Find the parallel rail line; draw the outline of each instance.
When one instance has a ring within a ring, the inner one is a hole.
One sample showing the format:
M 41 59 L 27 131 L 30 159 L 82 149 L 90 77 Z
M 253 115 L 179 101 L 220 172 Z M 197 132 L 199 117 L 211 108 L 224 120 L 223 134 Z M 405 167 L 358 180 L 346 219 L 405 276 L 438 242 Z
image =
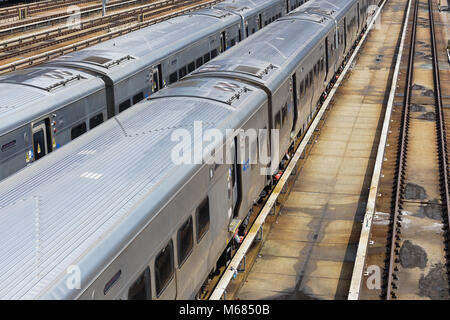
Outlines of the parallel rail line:
M 4 54 L 0 54 L 0 60 L 8 59 L 20 55 L 56 45 L 99 32 L 104 31 L 111 27 L 117 27 L 121 25 L 126 25 L 133 22 L 137 22 L 136 17 L 125 15 L 122 19 L 114 19 L 110 17 L 97 19 L 84 24 L 78 29 L 72 29 L 69 27 L 65 27 L 64 30 L 59 29 L 52 32 L 44 32 L 40 34 L 14 40 L 8 42 L 0 43 L 0 51 L 8 50 Z M 141 12 L 144 14 L 148 14 L 149 16 L 156 15 L 169 10 L 192 3 L 198 2 L 198 0 L 167 0 L 155 3 L 152 7 Z M 31 47 L 30 46 L 34 44 L 39 44 Z M 82 30 L 86 30 L 83 32 L 79 32 Z M 14 50 L 21 50 L 19 51 L 12 51 Z
M 13 23 L 9 23 L 6 28 L 0 28 L 0 36 L 5 36 L 27 31 L 32 29 L 36 29 L 45 26 L 51 26 L 66 21 L 73 16 L 67 12 L 63 12 L 49 16 L 37 17 L 30 20 L 24 20 Z M 130 0 L 126 1 L 122 1 L 116 4 L 107 5 L 107 9 L 112 10 L 117 10 L 117 9 L 133 5 L 140 2 L 150 2 L 153 0 Z M 133 8 L 123 12 L 115 14 L 115 18 L 121 15 L 125 15 L 130 16 L 139 14 L 153 5 L 152 3 L 144 5 L 134 8 Z M 102 11 L 101 7 L 95 9 L 85 8 L 80 8 L 80 18 L 87 16 L 98 14 Z
M 386 271 L 384 278 L 386 285 L 385 289 L 382 294 L 382 297 L 389 300 L 398 298 L 396 293 L 400 259 L 399 258 L 399 252 L 401 236 L 402 206 L 405 198 L 405 182 L 410 118 L 411 94 L 413 86 L 414 64 L 416 53 L 415 49 L 416 45 L 416 33 L 418 21 L 419 0 L 415 0 L 414 17 L 413 17 L 407 73 L 406 83 L 400 131 L 398 155 L 395 182 L 395 187 L 390 229 L 388 236 L 388 248 L 389 256 Z M 432 6 L 431 0 L 428 0 L 432 62 L 435 104 L 437 149 L 438 153 L 441 197 L 443 203 L 441 208 L 447 233 L 449 228 L 450 198 L 448 179 L 448 161 L 444 117 L 441 93 L 440 88 L 439 69 L 437 55 Z M 448 234 L 444 240 L 447 251 L 448 249 Z M 447 262 L 449 257 L 447 252 L 446 256 Z
M 201 4 L 191 6 L 185 9 L 156 18 L 119 30 L 85 40 L 60 48 L 26 58 L 1 66 L 0 67 L 0 74 L 2 74 L 46 62 L 53 58 L 91 46 L 111 39 L 146 27 L 180 15 L 216 4 L 223 0 L 212 0 Z M 184 6 L 187 3 L 175 5 L 175 8 Z M 198 2 L 198 0 L 189 0 L 189 3 L 194 2 Z M 166 11 L 173 10 L 174 7 L 165 9 Z M 175 0 L 168 0 L 173 1 Z
M 48 0 L 40 1 L 36 1 L 32 3 L 30 3 L 20 4 L 22 5 L 11 6 L 0 8 L 0 14 L 18 13 L 18 10 L 23 8 L 27 8 L 28 10 L 32 10 L 40 8 L 46 8 L 60 5 L 63 6 L 72 3 L 94 2 L 93 1 L 95 0 Z
M 20 9 L 26 8 L 28 12 L 28 15 L 55 9 L 62 8 L 66 7 L 72 4 L 77 4 L 93 2 L 96 0 L 56 0 L 54 1 L 46 1 L 38 2 L 34 4 L 23 5 L 12 8 L 6 8 L 2 10 L 0 8 L 1 20 L 9 18 L 18 17 Z M 119 0 L 115 0 L 115 2 Z

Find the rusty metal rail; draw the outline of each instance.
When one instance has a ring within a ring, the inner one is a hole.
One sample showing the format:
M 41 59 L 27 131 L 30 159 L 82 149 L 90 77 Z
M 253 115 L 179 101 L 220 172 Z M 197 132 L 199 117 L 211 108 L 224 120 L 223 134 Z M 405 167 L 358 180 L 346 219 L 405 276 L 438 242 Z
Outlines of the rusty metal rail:
M 70 5 L 74 5 L 84 3 L 95 2 L 95 0 L 57 0 L 53 1 L 45 1 L 29 4 L 21 5 L 4 9 L 0 9 L 0 16 L 1 14 L 0 20 L 11 18 L 19 16 L 19 10 L 25 8 L 27 9 L 29 15 L 50 10 L 66 7 Z M 121 1 L 119 0 L 115 0 L 114 2 Z
M 213 5 L 222 1 L 223 0 L 213 0 L 202 4 L 191 6 L 185 9 L 156 18 L 116 31 L 112 32 L 86 40 L 82 41 L 57 49 L 41 54 L 40 54 L 11 63 L 1 66 L 0 67 L 0 74 L 2 74 L 46 62 L 53 58 L 88 47 L 125 34 L 135 31 L 180 15 Z M 187 4 L 186 3 L 175 5 L 175 7 L 180 7 Z M 199 0 L 191 0 L 187 3 L 196 2 Z M 175 0 L 168 0 L 173 1 Z
M 4 43 L 0 43 L 0 51 L 7 51 L 3 54 L 0 54 L 0 60 L 12 58 L 16 56 L 35 51 L 86 36 L 95 33 L 107 30 L 114 22 L 114 28 L 122 25 L 126 25 L 133 22 L 138 22 L 134 15 L 129 16 L 125 15 L 120 19 L 111 17 L 96 19 L 84 24 L 78 29 L 73 29 L 69 27 L 60 28 L 55 30 L 44 32 L 30 36 L 12 40 Z M 143 14 L 156 15 L 171 9 L 199 1 L 200 0 L 192 0 L 188 1 L 184 0 L 168 0 L 164 1 L 160 1 L 150 8 L 143 11 Z M 37 43 L 38 45 L 30 47 L 26 47 Z M 83 32 L 79 32 L 82 30 L 87 30 Z M 51 43 L 47 41 L 52 40 Z M 75 34 L 68 36 L 73 33 Z M 155 8 L 160 8 L 159 10 Z
M 25 20 L 13 23 L 8 24 L 7 28 L 0 28 L 0 36 L 5 36 L 27 31 L 27 30 L 36 29 L 45 26 L 51 26 L 66 21 L 73 16 L 68 13 L 64 12 L 44 17 L 38 17 L 31 20 Z M 153 0 L 130 0 L 126 1 L 122 1 L 116 4 L 108 5 L 106 9 L 112 10 L 116 10 L 125 7 L 130 6 L 139 2 L 150 2 Z M 116 14 L 119 15 L 136 15 L 142 13 L 142 11 L 154 5 L 151 3 L 132 9 Z M 80 10 L 80 18 L 82 17 L 94 15 L 99 13 L 103 10 L 101 7 L 94 9 L 86 8 Z
M 49 5 L 49 4 L 53 4 L 57 3 L 59 4 L 64 3 L 79 2 L 84 1 L 89 2 L 93 0 L 47 0 L 45 1 L 36 1 L 35 3 L 18 5 L 2 8 L 0 8 L 0 14 L 2 14 L 17 13 L 19 9 L 24 8 L 32 9 L 41 7 L 45 7 Z
M 132 11 L 127 11 L 108 15 L 80 22 L 79 28 L 75 29 L 70 25 L 66 25 L 62 27 L 59 27 L 33 34 L 19 37 L 1 42 L 0 43 L 0 50 L 4 50 L 6 49 L 11 50 L 19 48 L 22 46 L 27 45 L 41 41 L 46 41 L 55 37 L 65 35 L 73 32 L 77 30 L 83 30 L 87 28 L 92 28 L 96 26 L 102 25 L 123 19 L 133 17 L 135 18 L 136 10 L 130 10 Z M 167 1 L 161 1 L 155 2 L 148 6 L 138 10 L 139 12 L 148 12 L 156 8 L 167 5 L 170 3 L 175 3 L 175 1 L 165 0 Z M 0 35 L 3 33 L 0 30 Z
M 400 259 L 399 258 L 400 253 L 401 227 L 403 203 L 405 196 L 405 180 L 407 160 L 408 140 L 410 117 L 411 95 L 413 88 L 413 82 L 416 40 L 418 20 L 419 0 L 415 0 L 414 13 L 411 30 L 410 49 L 408 59 L 408 63 L 402 117 L 400 127 L 399 145 L 396 172 L 394 193 L 393 208 L 387 246 L 389 254 L 388 263 L 384 277 L 384 281 L 387 282 L 385 289 L 382 294 L 382 297 L 389 300 L 398 298 L 396 293 Z M 434 28 L 434 24 L 431 0 L 428 0 L 431 45 L 433 65 L 435 107 L 436 113 L 436 130 L 437 140 L 441 190 L 442 210 L 442 214 L 445 220 L 444 225 L 448 228 L 449 224 L 450 198 L 448 180 L 448 163 L 444 118 L 440 88 L 439 71 Z M 444 239 L 448 250 L 448 236 Z M 448 259 L 448 253 L 445 258 Z

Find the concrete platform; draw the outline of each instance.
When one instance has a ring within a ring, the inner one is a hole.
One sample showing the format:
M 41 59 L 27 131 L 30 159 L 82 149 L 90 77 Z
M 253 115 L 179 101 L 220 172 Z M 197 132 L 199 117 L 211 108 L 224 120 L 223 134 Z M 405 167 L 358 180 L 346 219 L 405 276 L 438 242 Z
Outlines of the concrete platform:
M 346 299 L 347 297 L 363 218 L 378 144 L 378 138 L 382 125 L 384 109 L 396 44 L 401 30 L 401 21 L 397 18 L 405 9 L 405 2 L 400 0 L 390 0 L 386 5 L 381 15 L 381 24 L 370 33 L 355 65 L 337 92 L 324 125 L 320 130 L 320 135 L 307 158 L 276 222 L 271 229 L 257 259 L 237 297 L 241 299 Z

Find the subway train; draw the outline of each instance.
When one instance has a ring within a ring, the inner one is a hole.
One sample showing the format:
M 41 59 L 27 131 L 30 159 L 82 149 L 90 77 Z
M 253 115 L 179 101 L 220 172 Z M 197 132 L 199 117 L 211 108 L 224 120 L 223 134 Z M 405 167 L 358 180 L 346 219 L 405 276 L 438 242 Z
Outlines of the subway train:
M 278 165 L 257 160 L 266 151 L 271 162 L 277 161 L 276 153 L 282 158 L 309 123 L 324 92 L 343 62 L 357 42 L 369 19 L 368 7 L 373 5 L 372 0 L 311 0 L 178 81 L 112 118 L 32 165 L 3 180 L 0 185 L 0 299 L 194 299 L 210 274 L 215 271 L 219 260 L 235 238 L 235 226 L 247 219 L 262 190 L 270 183 Z M 257 135 L 243 134 L 257 129 Z
M 227 0 L 211 8 L 204 8 L 139 30 L 82 50 L 62 56 L 42 65 L 14 72 L 0 77 L 0 90 L 3 94 L 0 98 L 0 180 L 19 170 L 79 136 L 106 120 L 128 108 L 169 84 L 173 83 L 239 42 L 303 3 L 306 0 Z

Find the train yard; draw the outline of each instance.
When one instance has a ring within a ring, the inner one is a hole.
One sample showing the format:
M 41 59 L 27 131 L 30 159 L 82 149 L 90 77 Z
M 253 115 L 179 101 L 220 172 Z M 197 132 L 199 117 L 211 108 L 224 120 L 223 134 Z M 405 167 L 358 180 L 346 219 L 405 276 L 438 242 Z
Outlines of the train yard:
M 187 223 L 181 226 L 170 217 L 160 230 L 148 223 L 138 236 L 127 239 L 130 250 L 121 250 L 79 294 L 62 289 L 63 276 L 44 280 L 60 287 L 32 296 L 40 289 L 19 279 L 17 289 L 13 285 L 14 268 L 0 264 L 7 287 L 0 286 L 0 297 L 28 297 L 100 299 L 140 297 L 157 299 L 248 300 L 450 300 L 450 186 L 449 182 L 450 100 L 450 12 L 444 0 L 380 0 L 347 0 L 355 4 L 354 30 L 349 19 L 335 14 L 342 8 L 323 0 L 311 0 L 304 10 L 297 0 L 289 0 L 301 8 L 297 11 L 294 6 L 264 23 L 259 13 L 257 34 L 277 18 L 284 23 L 289 19 L 324 25 L 334 19 L 333 36 L 324 41 L 326 62 L 318 60 L 300 86 L 305 65 L 288 78 L 289 88 L 284 95 L 292 95 L 293 110 L 300 109 L 303 99 L 312 105 L 301 130 L 296 123 L 303 116 L 300 111 L 291 119 L 280 109 L 280 127 L 292 120 L 289 144 L 278 166 L 256 199 L 245 200 L 256 187 L 241 191 L 235 184 L 242 184 L 249 164 L 234 162 L 224 175 L 227 185 L 220 197 L 207 195 L 208 219 L 206 228 L 227 239 L 224 252 L 210 252 L 200 260 L 213 270 L 195 269 L 189 257 L 202 257 L 198 250 L 214 237 L 201 235 L 205 200 L 189 213 Z M 90 0 L 46 0 L 0 8 L 0 80 L 12 72 L 26 72 L 27 68 L 44 65 L 52 60 L 96 45 L 176 17 L 220 4 L 224 0 L 110 0 L 103 16 L 101 2 Z M 119 143 L 127 144 L 120 139 L 132 138 L 150 145 L 158 131 L 188 128 L 182 115 L 168 107 L 168 111 L 179 123 L 155 129 L 147 126 L 156 123 L 139 101 L 163 109 L 163 100 L 194 99 L 202 86 L 211 95 L 216 88 L 225 91 L 204 100 L 222 103 L 229 92 L 239 92 L 227 100 L 227 112 L 218 109 L 215 118 L 225 117 L 251 94 L 270 90 L 265 78 L 280 67 L 271 62 L 257 73 L 253 70 L 262 63 L 251 41 L 260 37 L 252 35 L 241 44 L 248 45 L 248 59 L 258 60 L 257 65 L 247 64 L 238 56 L 242 34 L 248 26 L 243 17 L 237 45 L 227 45 L 226 31 L 219 33 L 220 45 L 198 64 L 193 62 L 172 73 L 166 82 L 161 73 L 162 62 L 153 66 L 146 78 L 152 91 L 126 108 L 140 111 L 141 117 L 117 114 L 100 127 L 109 134 L 118 127 Z M 61 240 L 62 228 L 56 235 L 43 233 L 57 225 L 45 226 L 44 209 L 52 210 L 43 200 L 52 188 L 66 188 L 70 180 L 48 163 L 76 163 L 69 154 L 71 145 L 79 146 L 75 169 L 85 168 L 80 177 L 92 179 L 101 186 L 108 177 L 96 163 L 96 172 L 87 171 L 88 158 L 95 154 L 101 130 L 94 129 L 83 139 L 68 143 L 69 147 L 50 155 L 39 172 L 39 161 L 0 183 L 0 232 L 13 220 L 8 214 L 25 206 L 35 205 L 35 269 L 49 272 L 44 277 L 53 277 L 47 257 L 53 249 L 45 247 L 45 239 Z M 147 172 L 135 178 L 140 184 L 132 185 L 119 161 L 132 162 L 134 170 L 139 167 L 138 161 L 125 154 L 112 156 L 118 176 L 110 179 L 120 187 L 110 207 L 102 200 L 102 209 L 118 210 L 103 222 L 108 227 L 130 220 L 124 209 L 140 213 L 142 203 L 150 203 L 151 190 L 166 185 Z M 147 269 L 129 273 L 123 264 L 147 232 L 175 232 L 169 221 L 179 228 L 162 250 L 147 263 Z M 191 180 L 179 180 L 170 198 L 158 213 L 173 207 L 180 211 L 191 209 L 191 204 L 176 203 L 191 183 L 200 179 L 193 175 Z M 43 180 L 37 179 L 32 196 L 15 182 L 25 180 L 27 171 L 34 178 L 41 174 L 55 174 L 57 184 L 37 189 Z M 83 225 L 69 230 L 74 236 L 67 246 L 101 223 L 85 214 Z M 97 208 L 92 199 L 105 191 L 100 187 L 74 205 L 74 212 L 79 208 Z M 188 278 L 182 264 L 195 270 L 195 293 L 177 282 Z M 184 259 L 180 242 L 186 227 L 191 229 L 191 250 Z M 214 212 L 228 211 L 230 222 L 225 228 L 214 226 Z M 220 180 L 223 170 L 216 164 L 206 173 L 210 181 Z M 277 48 L 274 40 L 268 46 L 283 59 L 295 61 L 284 48 Z M 157 268 L 160 257 L 168 269 L 169 258 L 174 278 Z M 276 22 L 266 34 L 277 41 L 285 41 L 284 34 L 277 37 Z M 139 158 L 160 159 L 151 152 L 135 148 Z M 81 61 L 62 61 L 61 66 L 79 68 Z M 8 239 L 5 250 L 0 249 L 0 257 L 13 250 L 13 242 Z M 96 240 L 87 237 L 82 248 L 94 248 Z M 99 228 L 92 232 L 99 239 L 113 239 L 111 234 L 97 234 Z M 87 78 L 79 74 L 55 85 Z M 69 258 L 81 251 L 61 245 L 54 250 L 74 250 Z M 55 122 L 33 121 L 43 127 L 56 125 L 56 117 Z M 111 63 L 119 65 L 123 61 L 136 59 L 129 55 Z M 235 138 L 233 149 L 237 160 L 239 138 Z M 328 60 L 337 51 L 335 70 Z M 1 141 L 1 153 L 12 144 Z M 129 204 L 125 203 L 126 186 L 130 189 Z M 248 203 L 250 207 L 246 215 L 239 211 Z M 355 42 L 349 44 L 350 32 L 355 32 Z M 207 272 L 206 280 L 199 281 L 200 272 Z M 258 136 L 256 149 L 260 151 L 262 138 Z M 318 46 L 306 44 L 307 50 L 317 50 Z M 241 92 L 237 82 L 241 81 L 247 85 Z M 225 57 L 215 64 L 217 52 Z M 57 208 L 65 208 L 64 200 L 59 200 Z M 229 201 L 220 207 L 218 198 Z M 182 92 L 171 96 L 170 88 Z M 13 253 L 11 261 L 22 261 Z M 276 117 L 263 128 L 278 122 Z M 107 153 L 114 150 L 107 141 Z M 216 85 L 207 90 L 207 81 Z M 153 169 L 146 161 L 142 168 Z M 233 5 L 230 10 L 246 10 Z M 170 82 L 168 94 L 162 90 Z M 307 96 L 306 86 L 312 90 L 311 96 Z M 287 99 L 285 110 L 292 110 Z M 359 14 L 365 10 L 366 22 Z
M 40 32 L 35 30 L 33 33 L 11 38 L 11 31 L 18 28 L 0 29 L 0 35 L 4 35 L 3 40 L 0 44 L 0 74 L 8 72 L 32 65 L 36 65 L 67 53 L 79 50 L 104 41 L 138 30 L 173 17 L 216 4 L 219 0 L 166 0 L 154 2 L 132 9 L 110 14 L 86 20 L 81 20 L 75 28 L 72 24 L 54 27 Z M 71 17 L 66 14 L 61 20 L 66 21 Z

